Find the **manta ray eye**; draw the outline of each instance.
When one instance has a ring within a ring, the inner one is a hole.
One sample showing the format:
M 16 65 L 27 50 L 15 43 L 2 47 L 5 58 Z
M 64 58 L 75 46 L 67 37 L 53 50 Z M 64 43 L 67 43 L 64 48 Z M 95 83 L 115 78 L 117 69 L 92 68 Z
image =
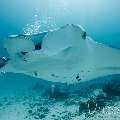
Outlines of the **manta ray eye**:
M 84 38 L 85 40 L 87 35 L 85 31 L 82 36 L 83 40 Z
M 24 52 L 22 51 L 21 54 L 23 55 L 25 55 L 29 52 Z

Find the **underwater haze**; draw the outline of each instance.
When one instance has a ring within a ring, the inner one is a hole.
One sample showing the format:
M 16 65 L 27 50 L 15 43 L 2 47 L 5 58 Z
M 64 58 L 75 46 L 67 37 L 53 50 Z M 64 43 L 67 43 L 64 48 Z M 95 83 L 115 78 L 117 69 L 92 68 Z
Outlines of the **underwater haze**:
M 15 0 L 0 0 L 0 36 L 5 36 L 13 34 L 17 34 L 24 33 L 25 28 L 35 24 L 35 20 L 36 22 L 40 22 L 42 25 L 38 27 L 40 28 L 31 27 L 31 29 L 37 29 L 33 31 L 38 32 L 45 30 L 52 29 L 69 23 L 78 24 L 82 25 L 86 30 L 89 35 L 97 41 L 109 44 L 113 46 L 114 47 L 120 48 L 120 43 L 119 45 L 120 39 L 120 16 L 119 11 L 120 1 L 118 0 L 43 0 L 19 0 L 21 1 Z
M 0 120 L 120 120 L 120 11 L 120 0 L 0 0 Z

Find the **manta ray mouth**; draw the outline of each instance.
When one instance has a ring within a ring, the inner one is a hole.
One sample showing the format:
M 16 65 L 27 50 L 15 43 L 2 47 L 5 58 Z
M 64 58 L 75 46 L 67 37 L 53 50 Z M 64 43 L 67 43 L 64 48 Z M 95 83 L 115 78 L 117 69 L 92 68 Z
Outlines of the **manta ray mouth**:
M 35 45 L 35 50 L 41 50 L 42 48 L 42 42 L 39 43 Z

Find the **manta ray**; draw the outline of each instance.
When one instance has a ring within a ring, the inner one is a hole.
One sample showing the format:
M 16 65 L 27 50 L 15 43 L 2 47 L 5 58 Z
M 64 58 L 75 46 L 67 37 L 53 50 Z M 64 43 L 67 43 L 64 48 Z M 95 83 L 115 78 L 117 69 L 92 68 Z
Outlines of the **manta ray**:
M 96 78 L 103 76 L 115 74 L 120 74 L 120 50 L 111 47 L 97 42 L 95 41 L 87 35 L 84 29 L 79 25 L 68 24 L 56 30 L 41 33 L 37 35 L 22 35 L 10 36 L 7 38 L 3 40 L 3 45 L 6 50 L 7 50 L 9 55 L 9 59 L 5 58 L 6 57 L 1 58 L 1 67 L 0 71 L 18 73 L 22 73 L 36 78 L 40 78 L 51 81 L 55 82 L 68 83 L 74 83 L 87 81 Z

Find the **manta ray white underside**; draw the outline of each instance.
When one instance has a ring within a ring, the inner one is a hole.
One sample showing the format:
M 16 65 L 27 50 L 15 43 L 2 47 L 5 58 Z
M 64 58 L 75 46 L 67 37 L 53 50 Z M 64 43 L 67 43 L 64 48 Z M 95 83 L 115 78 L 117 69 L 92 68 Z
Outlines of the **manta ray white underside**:
M 4 48 L 6 48 L 9 54 L 10 58 L 10 59 L 5 66 L 1 68 L 1 71 L 19 73 L 21 73 L 35 77 L 44 79 L 57 82 L 66 82 L 70 83 L 79 82 L 83 82 L 87 80 L 91 80 L 98 77 L 108 75 L 115 74 L 119 74 L 120 72 L 120 50 L 112 48 L 96 42 L 86 35 L 86 33 L 83 28 L 77 25 L 67 25 L 59 29 L 46 33 L 30 36 L 24 36 L 26 35 L 20 36 L 15 36 L 9 37 L 5 40 L 4 41 Z

